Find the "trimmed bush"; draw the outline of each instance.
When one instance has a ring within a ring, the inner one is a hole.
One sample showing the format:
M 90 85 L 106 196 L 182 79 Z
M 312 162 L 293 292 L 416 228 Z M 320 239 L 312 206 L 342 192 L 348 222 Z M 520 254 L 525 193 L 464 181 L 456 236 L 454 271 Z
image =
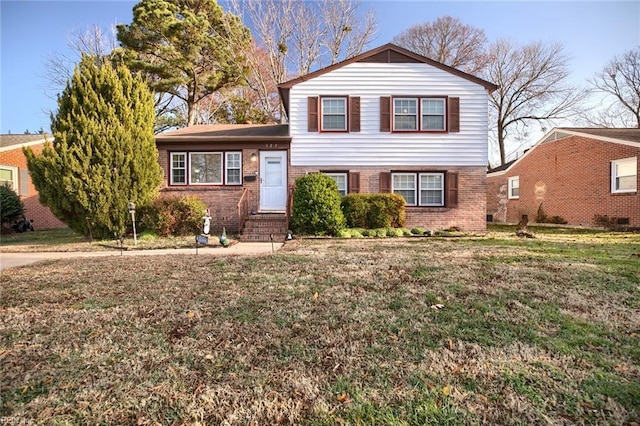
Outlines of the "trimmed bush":
M 346 221 L 348 227 L 356 227 L 372 229 L 379 228 L 387 228 L 391 227 L 398 228 L 404 227 L 405 223 L 405 202 L 403 197 L 397 194 L 380 193 L 378 194 L 349 194 L 342 199 L 342 205 Z
M 12 189 L 5 185 L 0 185 L 0 206 L 1 224 L 11 224 L 21 217 L 25 213 L 24 205 L 17 193 Z
M 312 173 L 296 179 L 293 197 L 293 205 L 291 225 L 295 233 L 313 235 L 337 235 L 339 231 L 345 228 L 345 219 L 341 207 L 341 198 L 335 181 L 330 177 L 322 173 Z
M 140 212 L 139 227 L 142 232 L 149 231 L 164 237 L 174 235 L 194 235 L 201 232 L 202 220 L 206 207 L 203 201 L 196 197 L 185 197 L 181 198 L 158 198 L 149 205 L 143 207 Z

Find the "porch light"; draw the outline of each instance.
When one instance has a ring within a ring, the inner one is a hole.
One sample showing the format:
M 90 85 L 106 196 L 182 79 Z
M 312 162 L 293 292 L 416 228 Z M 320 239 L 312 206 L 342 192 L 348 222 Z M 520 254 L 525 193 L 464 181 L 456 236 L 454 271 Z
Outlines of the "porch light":
M 256 162 L 257 160 L 257 155 L 254 151 L 251 155 L 250 160 L 252 162 Z

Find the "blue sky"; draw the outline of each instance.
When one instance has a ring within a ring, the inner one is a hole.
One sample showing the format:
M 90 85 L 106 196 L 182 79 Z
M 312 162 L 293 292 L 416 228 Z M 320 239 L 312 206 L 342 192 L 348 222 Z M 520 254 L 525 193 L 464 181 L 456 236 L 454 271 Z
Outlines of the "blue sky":
M 581 85 L 614 57 L 640 45 L 640 1 L 557 1 L 553 2 L 531 1 L 413 1 L 363 0 L 363 8 L 373 8 L 379 21 L 379 32 L 371 47 L 387 43 L 396 35 L 411 26 L 447 15 L 459 18 L 462 22 L 484 30 L 490 41 L 500 38 L 510 38 L 521 44 L 537 41 L 562 43 L 570 58 L 571 78 Z M 16 1 L 0 0 L 0 133 L 49 130 L 49 112 L 57 107 L 44 76 L 47 57 L 55 53 L 67 53 L 67 43 L 71 35 L 94 25 L 105 27 L 119 23 L 131 23 L 134 1 Z

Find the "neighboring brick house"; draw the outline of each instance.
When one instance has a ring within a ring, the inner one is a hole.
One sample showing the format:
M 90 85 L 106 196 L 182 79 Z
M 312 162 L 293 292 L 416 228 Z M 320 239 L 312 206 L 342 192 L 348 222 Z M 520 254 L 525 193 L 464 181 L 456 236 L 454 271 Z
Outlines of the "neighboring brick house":
M 607 216 L 622 224 L 640 228 L 640 183 L 638 175 L 638 158 L 640 154 L 640 129 L 570 128 L 554 128 L 520 158 L 500 168 L 490 171 L 487 176 L 487 218 L 496 222 L 516 223 L 526 214 L 531 222 L 535 222 L 540 206 L 548 217 L 559 216 L 572 225 L 596 225 L 595 216 Z
M 342 194 L 388 192 L 400 193 L 407 202 L 406 210 L 407 226 L 440 229 L 456 226 L 471 231 L 485 231 L 485 190 L 488 126 L 488 94 L 497 87 L 493 84 L 388 43 L 363 54 L 280 85 L 279 90 L 289 121 L 289 125 L 196 126 L 157 136 L 157 143 L 166 177 L 161 193 L 165 196 L 192 194 L 202 197 L 211 207 L 215 222 L 233 230 L 244 227 L 246 217 L 255 221 L 268 214 L 269 222 L 286 212 L 290 201 L 290 190 L 296 178 L 310 172 L 325 172 L 335 179 Z
M 36 153 L 41 153 L 46 140 L 52 141 L 52 135 L 34 134 L 9 134 L 0 136 L 0 184 L 9 186 L 17 192 L 25 206 L 25 215 L 27 219 L 32 219 L 34 228 L 38 229 L 62 228 L 67 226 L 55 217 L 48 208 L 42 205 L 39 200 L 39 196 L 30 178 L 22 148 L 29 147 Z

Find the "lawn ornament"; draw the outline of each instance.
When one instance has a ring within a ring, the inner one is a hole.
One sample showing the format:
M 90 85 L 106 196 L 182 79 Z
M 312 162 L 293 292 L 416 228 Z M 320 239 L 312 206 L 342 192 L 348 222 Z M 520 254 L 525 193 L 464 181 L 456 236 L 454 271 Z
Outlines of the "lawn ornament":
M 220 243 L 223 247 L 227 248 L 229 246 L 229 242 L 227 237 L 226 234 L 226 230 L 224 226 L 222 232 L 222 233 L 219 238 Z
M 204 223 L 203 224 L 203 234 L 208 235 L 209 235 L 210 229 L 210 225 L 212 217 L 211 217 L 209 208 L 208 207 L 205 211 L 205 216 L 203 216 Z

